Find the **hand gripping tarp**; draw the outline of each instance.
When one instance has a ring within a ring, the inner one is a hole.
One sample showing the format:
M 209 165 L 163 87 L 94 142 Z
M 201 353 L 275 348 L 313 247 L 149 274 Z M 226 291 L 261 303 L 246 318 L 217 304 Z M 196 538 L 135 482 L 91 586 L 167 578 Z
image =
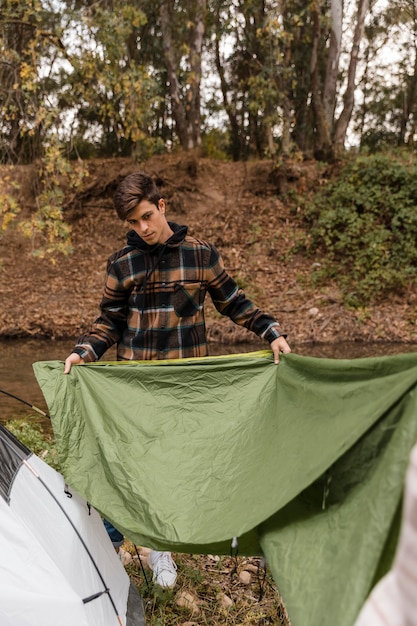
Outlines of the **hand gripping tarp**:
M 133 542 L 156 548 L 187 552 L 228 554 L 233 536 L 238 538 L 240 554 L 265 554 L 294 626 L 351 626 L 372 586 L 391 563 L 400 518 L 401 498 L 410 451 L 417 440 L 417 354 L 349 360 L 321 359 L 282 354 L 279 366 L 274 365 L 271 352 L 257 352 L 244 355 L 175 361 L 100 363 L 72 367 L 70 375 L 63 375 L 63 362 L 34 363 L 35 374 L 45 396 L 50 411 L 66 480 Z

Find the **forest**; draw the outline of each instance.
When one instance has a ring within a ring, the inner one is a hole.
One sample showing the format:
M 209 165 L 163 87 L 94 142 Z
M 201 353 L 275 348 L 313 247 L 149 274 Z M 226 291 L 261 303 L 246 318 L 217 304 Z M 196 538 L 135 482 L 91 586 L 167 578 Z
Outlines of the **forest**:
M 385 146 L 413 145 L 415 137 L 417 17 L 415 0 L 353 0 L 277 1 L 265 0 L 127 0 L 3 0 L 0 4 L 1 162 L 17 164 L 46 158 L 56 149 L 66 158 L 121 155 L 141 159 L 169 150 L 202 148 L 208 156 L 238 160 L 269 157 L 282 160 L 298 152 L 329 162 L 350 146 L 373 151 Z
M 20 260 L 20 252 L 7 261 L 8 235 L 13 229 L 28 240 L 31 255 L 53 262 L 77 249 L 75 239 L 77 219 L 90 210 L 91 198 L 106 205 L 125 165 L 160 164 L 153 170 L 174 208 L 190 213 L 189 191 L 198 193 L 210 234 L 223 223 L 216 210 L 216 202 L 238 202 L 249 228 L 237 223 L 231 241 L 217 241 L 223 247 L 250 246 L 263 239 L 270 250 L 256 277 L 265 287 L 269 274 L 303 265 L 295 279 L 296 291 L 314 291 L 352 311 L 397 298 L 407 309 L 400 336 L 415 336 L 417 201 L 415 152 L 417 85 L 417 3 L 413 0 L 354 0 L 276 1 L 264 0 L 128 0 L 0 0 L 0 22 L 0 216 L 3 271 Z M 227 175 L 229 191 L 209 200 L 202 188 L 213 183 L 221 187 Z M 283 236 L 278 248 L 267 228 L 273 223 L 281 234 L 290 222 L 293 234 Z M 253 292 L 251 277 L 242 276 L 242 285 Z M 234 184 L 245 167 L 244 185 Z M 253 195 L 246 205 L 245 192 Z M 267 203 L 274 215 L 267 214 Z

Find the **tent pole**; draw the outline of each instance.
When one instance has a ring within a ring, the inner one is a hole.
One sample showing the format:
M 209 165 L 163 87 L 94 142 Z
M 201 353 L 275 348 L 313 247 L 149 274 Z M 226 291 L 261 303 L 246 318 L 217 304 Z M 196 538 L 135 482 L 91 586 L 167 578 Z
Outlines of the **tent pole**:
M 86 551 L 95 570 L 104 588 L 104 592 L 108 597 L 112 607 L 120 626 L 125 626 L 124 622 L 119 614 L 112 596 L 109 589 L 105 583 L 103 576 L 95 560 L 83 538 L 70 517 L 54 494 L 36 470 L 30 464 L 26 459 L 22 459 L 23 464 L 43 486 L 52 498 L 70 524 L 75 533 Z

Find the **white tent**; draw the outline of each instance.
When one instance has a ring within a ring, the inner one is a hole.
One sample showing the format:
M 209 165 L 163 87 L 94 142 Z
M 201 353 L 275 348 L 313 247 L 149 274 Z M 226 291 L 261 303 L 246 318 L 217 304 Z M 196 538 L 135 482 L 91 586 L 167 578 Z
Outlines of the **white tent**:
M 99 515 L 82 497 L 66 486 L 63 477 L 26 448 L 0 424 L 0 626 L 141 626 L 145 624 L 139 595 L 133 592 L 129 579 L 113 548 Z M 130 614 L 134 619 L 128 617 L 128 598 L 137 606 Z

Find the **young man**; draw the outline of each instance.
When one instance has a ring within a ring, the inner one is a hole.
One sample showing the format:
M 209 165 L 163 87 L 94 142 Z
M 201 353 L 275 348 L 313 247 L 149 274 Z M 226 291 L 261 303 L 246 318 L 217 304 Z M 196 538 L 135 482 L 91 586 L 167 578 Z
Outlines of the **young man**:
M 208 356 L 208 352 L 204 314 L 204 300 L 208 291 L 217 310 L 270 343 L 275 363 L 279 363 L 279 352 L 290 353 L 290 348 L 275 319 L 262 311 L 246 297 L 226 271 L 218 251 L 211 244 L 187 235 L 187 228 L 167 221 L 165 203 L 151 177 L 143 172 L 128 175 L 121 183 L 115 193 L 114 202 L 118 216 L 131 227 L 127 235 L 127 246 L 109 257 L 104 292 L 100 306 L 101 313 L 88 333 L 82 336 L 72 352 L 66 360 L 64 373 L 69 373 L 72 365 L 98 360 L 110 346 L 117 343 L 117 359 L 122 360 L 170 359 Z M 149 560 L 157 583 L 169 587 L 175 584 L 176 568 L 169 553 L 152 551 Z

